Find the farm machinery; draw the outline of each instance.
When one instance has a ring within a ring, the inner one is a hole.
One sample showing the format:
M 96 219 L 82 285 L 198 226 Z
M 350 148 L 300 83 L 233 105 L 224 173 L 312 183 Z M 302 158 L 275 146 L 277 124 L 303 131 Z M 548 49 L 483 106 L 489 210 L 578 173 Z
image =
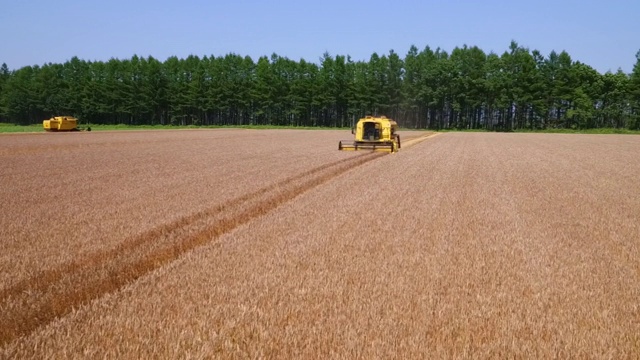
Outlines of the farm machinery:
M 85 129 L 78 128 L 78 121 L 75 117 L 69 116 L 57 116 L 43 121 L 43 126 L 44 130 L 49 131 L 80 131 L 82 130 L 91 131 L 90 126 Z
M 369 150 L 392 153 L 397 151 L 401 148 L 400 137 L 397 133 L 398 127 L 396 122 L 383 116 L 378 117 L 366 116 L 358 121 L 357 125 L 351 130 L 354 135 L 354 140 L 344 140 L 339 142 L 339 150 L 343 150 L 347 151 L 354 150 Z

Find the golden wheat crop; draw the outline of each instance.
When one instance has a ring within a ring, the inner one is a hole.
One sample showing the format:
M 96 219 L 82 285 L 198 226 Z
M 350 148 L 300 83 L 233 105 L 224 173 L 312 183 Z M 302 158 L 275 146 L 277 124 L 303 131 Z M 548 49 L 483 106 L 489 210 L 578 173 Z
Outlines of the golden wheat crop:
M 77 240 L 45 248 L 86 247 L 81 251 L 37 269 L 44 271 L 75 264 L 80 268 L 98 270 L 88 259 L 97 252 L 108 253 L 114 271 L 135 272 L 141 259 L 160 262 L 153 268 L 119 284 L 92 301 L 68 300 L 83 305 L 3 345 L 0 356 L 22 358 L 272 357 L 283 358 L 396 358 L 489 357 L 547 358 L 552 357 L 637 358 L 640 354 L 640 197 L 638 191 L 640 168 L 640 138 L 634 136 L 509 134 L 444 134 L 392 155 L 336 152 L 334 140 L 341 136 L 333 132 L 305 132 L 306 143 L 297 132 L 256 132 L 250 136 L 233 130 L 228 134 L 241 140 L 254 135 L 255 154 L 225 152 L 223 162 L 238 176 L 211 191 L 192 185 L 188 180 L 217 177 L 208 157 L 200 155 L 187 165 L 186 154 L 173 161 L 184 176 L 184 192 L 174 190 L 175 214 L 137 225 L 145 212 L 162 213 L 164 208 L 139 187 L 128 192 L 133 220 L 113 216 L 103 234 L 109 241 L 94 249 Z M 223 135 L 212 131 L 189 135 L 162 133 L 163 141 L 192 136 L 189 154 L 210 151 L 206 142 Z M 145 165 L 167 154 L 158 143 L 134 146 Z M 62 271 L 64 278 L 50 282 L 87 289 L 86 272 Z M 87 140 L 106 160 L 131 145 L 127 140 L 114 149 L 107 145 L 119 139 L 111 137 L 101 144 Z M 38 263 L 35 238 L 26 245 L 13 244 L 13 255 Z M 29 313 L 29 308 L 3 297 L 3 314 Z M 6 267 L 8 274 L 31 280 L 19 266 Z M 56 292 L 45 285 L 27 284 L 24 291 Z M 120 201 L 95 200 L 109 205 L 104 212 L 118 213 Z M 130 170 L 119 181 L 138 180 L 131 164 L 126 166 Z M 283 150 L 272 144 L 277 141 L 298 143 Z M 99 183 L 100 173 L 96 169 L 83 171 Z M 33 213 L 38 214 L 48 207 L 35 201 Z M 3 289 L 15 289 L 21 281 L 3 283 Z M 137 241 L 149 246 L 121 248 Z M 252 156 L 261 156 L 262 161 L 250 166 Z M 55 172 L 55 166 L 43 165 L 47 172 Z M 254 184 L 256 173 L 265 179 Z M 23 296 L 24 304 L 36 300 Z M 64 243 L 65 237 L 51 239 Z
M 72 136 L 80 134 L 60 134 L 44 137 L 40 134 L 21 137 L 7 137 L 1 152 L 7 158 L 4 216 L 0 216 L 8 224 L 2 228 L 5 252 L 1 266 L 5 269 L 0 289 L 0 305 L 6 310 L 0 330 L 0 343 L 11 341 L 91 300 L 110 292 L 175 259 L 182 254 L 275 207 L 315 184 L 372 157 L 365 154 L 359 156 L 335 152 L 335 132 L 291 132 L 221 131 L 199 132 L 104 133 L 90 137 Z M 12 214 L 31 213 L 25 221 L 11 220 Z M 110 221 L 116 221 L 115 229 L 106 228 Z

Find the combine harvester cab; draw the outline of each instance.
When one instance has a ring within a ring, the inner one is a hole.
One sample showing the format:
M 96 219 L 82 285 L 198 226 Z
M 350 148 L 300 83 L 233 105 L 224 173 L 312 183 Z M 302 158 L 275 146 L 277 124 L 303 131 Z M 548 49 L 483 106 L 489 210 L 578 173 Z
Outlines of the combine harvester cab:
M 349 151 L 354 150 L 368 150 L 393 153 L 398 151 L 401 147 L 400 140 L 400 136 L 397 134 L 398 126 L 396 122 L 383 116 L 379 117 L 368 116 L 359 120 L 355 128 L 351 130 L 355 137 L 354 141 L 344 140 L 339 142 L 339 150 Z
M 82 131 L 78 127 L 78 121 L 75 117 L 69 116 L 57 116 L 43 121 L 43 126 L 44 130 L 49 131 Z M 91 131 L 91 127 L 87 127 L 86 131 Z

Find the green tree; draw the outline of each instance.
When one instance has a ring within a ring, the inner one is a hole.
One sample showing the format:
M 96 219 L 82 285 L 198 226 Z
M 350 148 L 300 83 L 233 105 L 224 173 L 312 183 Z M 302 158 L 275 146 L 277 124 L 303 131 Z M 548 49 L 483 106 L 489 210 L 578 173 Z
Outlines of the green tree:
M 109 106 L 109 96 L 107 88 L 107 75 L 106 64 L 103 62 L 92 62 L 88 64 L 88 72 L 90 75 L 84 85 L 81 105 L 82 109 L 82 119 L 88 123 L 96 123 L 100 124 L 109 122 L 111 114 Z
M 37 102 L 46 118 L 54 116 L 65 115 L 69 114 L 79 116 L 81 107 L 79 104 L 74 108 L 70 106 L 70 97 L 75 93 L 80 98 L 79 92 L 74 91 L 70 91 L 63 74 L 64 67 L 56 64 L 47 64 L 42 66 L 35 76 L 34 82 L 35 92 L 38 96 Z
M 401 106 L 403 110 L 403 115 L 405 122 L 403 126 L 417 128 L 420 126 L 421 112 L 422 105 L 418 98 L 421 73 L 421 68 L 418 57 L 418 48 L 413 44 L 405 56 L 404 63 L 404 77 L 401 90 L 402 92 L 402 102 Z
M 582 129 L 596 127 L 596 100 L 601 92 L 602 82 L 600 74 L 588 65 L 577 62 L 572 67 L 573 76 L 575 83 L 575 87 L 572 100 L 572 107 L 568 110 L 567 115 L 574 127 Z
M 629 97 L 628 89 L 629 77 L 622 70 L 618 70 L 615 74 L 608 72 L 602 77 L 601 93 L 599 94 L 600 106 L 598 110 L 598 118 L 597 127 L 606 127 L 621 128 L 626 126 L 625 122 L 627 109 L 628 109 Z
M 0 68 L 0 120 L 23 124 L 38 123 L 51 116 L 63 114 L 75 115 L 91 123 L 234 125 L 251 124 L 271 124 L 305 126 L 346 126 L 364 115 L 385 115 L 396 119 L 402 126 L 420 128 L 473 128 L 506 129 L 561 127 L 577 128 L 608 127 L 640 128 L 640 51 L 632 74 L 625 74 L 621 71 L 602 75 L 586 64 L 574 62 L 566 51 L 559 53 L 552 51 L 546 59 L 538 50 L 530 51 L 513 40 L 503 55 L 486 53 L 476 46 L 455 47 L 450 54 L 439 48 L 434 51 L 427 45 L 421 52 L 413 45 L 403 59 L 392 50 L 381 56 L 374 52 L 367 61 L 354 61 L 347 55 L 323 54 L 318 63 L 291 60 L 276 54 L 260 57 L 256 63 L 249 57 L 241 55 L 172 57 L 163 62 L 135 55 L 130 59 L 89 62 L 75 57 L 64 63 L 24 67 L 11 72 L 5 63 Z
M 255 80 L 253 88 L 251 92 L 251 97 L 253 101 L 254 117 L 256 124 L 267 124 L 270 118 L 272 118 L 274 112 L 275 94 L 275 90 L 272 84 L 274 81 L 270 62 L 266 56 L 262 56 L 257 60 L 255 71 Z
M 490 53 L 487 57 L 484 68 L 485 72 L 485 77 L 484 82 L 485 86 L 484 99 L 484 104 L 486 104 L 486 114 L 483 120 L 484 127 L 491 130 L 502 125 L 501 115 L 507 106 L 507 96 L 505 95 L 506 81 L 506 76 L 502 69 L 503 67 L 503 59 L 495 53 Z
M 404 61 L 399 57 L 400 56 L 391 49 L 387 58 L 386 80 L 384 85 L 385 89 L 386 97 L 388 100 L 389 107 L 386 115 L 397 120 L 402 126 L 404 123 L 401 114 L 401 106 L 403 102 L 402 93 L 402 84 L 405 76 Z
M 168 81 L 161 62 L 150 56 L 146 60 L 145 74 L 146 80 L 143 87 L 148 108 L 144 111 L 152 116 L 150 116 L 150 122 L 153 126 L 156 122 L 163 125 L 166 124 L 169 110 L 168 91 Z
M 25 125 L 37 123 L 43 119 L 40 119 L 42 111 L 39 108 L 35 78 L 39 70 L 39 66 L 27 66 L 14 71 L 9 78 L 5 85 L 5 89 L 6 93 L 5 98 L 6 113 L 13 123 Z
M 11 74 L 6 63 L 2 63 L 0 67 L 0 122 L 4 122 L 8 121 L 7 106 L 7 93 L 6 85 L 10 78 Z
M 298 126 L 311 126 L 311 109 L 313 98 L 313 85 L 317 78 L 318 74 L 318 69 L 317 65 L 306 62 L 303 58 L 299 63 L 289 62 L 289 65 L 294 68 L 288 100 L 290 104 L 290 108 L 291 124 Z
M 629 80 L 629 88 L 628 86 L 631 107 L 630 112 L 630 117 L 627 126 L 632 129 L 640 129 L 640 50 L 636 54 L 636 62 L 635 64 Z
M 481 121 L 481 117 L 483 101 L 483 94 L 485 91 L 485 67 L 486 56 L 484 52 L 477 47 L 468 48 L 466 45 L 462 48 L 455 48 L 450 57 L 451 65 L 453 69 L 452 78 L 452 95 L 453 121 L 456 128 L 477 128 Z

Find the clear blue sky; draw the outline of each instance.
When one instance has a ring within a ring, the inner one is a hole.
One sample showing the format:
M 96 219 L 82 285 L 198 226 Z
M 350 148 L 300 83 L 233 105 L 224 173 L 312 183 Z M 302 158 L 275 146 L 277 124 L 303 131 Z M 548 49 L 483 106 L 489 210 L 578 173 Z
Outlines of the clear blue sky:
M 628 73 L 632 71 L 640 45 L 640 0 L 540 0 L 536 1 L 504 0 L 433 0 L 359 1 L 351 0 L 301 1 L 291 0 L 269 1 L 247 0 L 211 1 L 124 0 L 83 1 L 61 0 L 0 0 L 0 63 L 4 62 L 12 69 L 51 62 L 62 63 L 74 56 L 87 60 L 107 61 L 111 58 L 129 58 L 133 55 L 152 56 L 162 61 L 171 56 L 240 54 L 251 56 L 255 61 L 260 56 L 275 53 L 297 61 L 303 58 L 314 63 L 326 51 L 333 55 L 350 55 L 355 60 L 368 60 L 372 53 L 386 54 L 392 49 L 403 58 L 412 44 L 421 49 L 428 45 L 435 49 L 439 47 L 449 52 L 456 46 L 476 45 L 486 52 L 502 53 L 507 50 L 511 39 L 532 50 L 538 49 L 546 56 L 553 50 L 566 50 L 573 59 L 588 64 L 603 73 L 621 68 Z

